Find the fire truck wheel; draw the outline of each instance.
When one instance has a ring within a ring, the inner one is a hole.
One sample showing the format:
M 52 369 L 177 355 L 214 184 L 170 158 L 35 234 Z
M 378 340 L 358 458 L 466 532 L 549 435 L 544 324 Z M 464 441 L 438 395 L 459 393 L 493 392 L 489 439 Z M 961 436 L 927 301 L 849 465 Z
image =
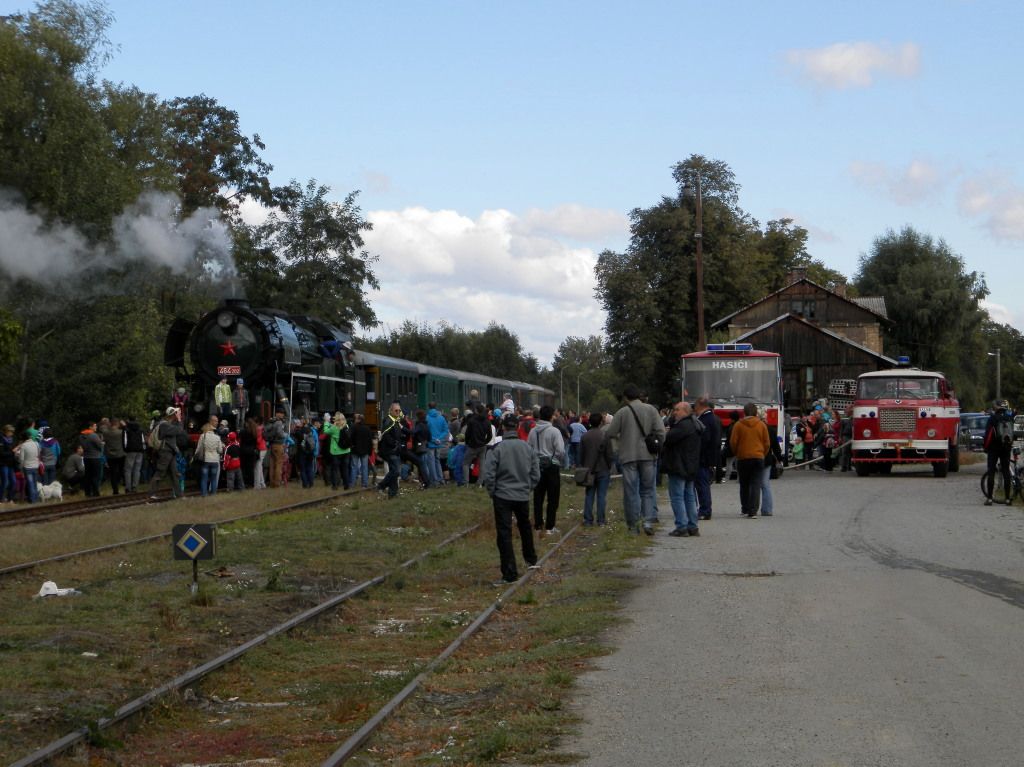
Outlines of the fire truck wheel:
M 856 473 L 858 477 L 864 477 L 868 476 L 870 467 L 866 464 L 862 463 L 855 463 L 854 466 Z
M 877 464 L 877 470 L 879 474 L 886 475 L 890 475 L 892 472 L 893 464 L 889 463 Z
M 951 445 L 949 452 L 949 472 L 958 472 L 960 467 L 959 464 L 959 451 L 957 446 Z
M 940 461 L 932 464 L 934 476 L 937 478 L 941 478 L 946 477 L 949 466 L 948 461 Z

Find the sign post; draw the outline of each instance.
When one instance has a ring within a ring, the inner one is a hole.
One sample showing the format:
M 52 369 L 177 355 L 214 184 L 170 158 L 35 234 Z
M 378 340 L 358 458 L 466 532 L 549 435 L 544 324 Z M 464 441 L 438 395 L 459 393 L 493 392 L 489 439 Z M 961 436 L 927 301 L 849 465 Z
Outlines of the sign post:
M 191 560 L 192 564 L 193 576 L 191 587 L 191 594 L 196 594 L 198 590 L 198 560 L 211 560 L 215 557 L 216 541 L 216 526 L 211 524 L 183 524 L 174 526 L 172 530 L 172 547 L 174 560 Z

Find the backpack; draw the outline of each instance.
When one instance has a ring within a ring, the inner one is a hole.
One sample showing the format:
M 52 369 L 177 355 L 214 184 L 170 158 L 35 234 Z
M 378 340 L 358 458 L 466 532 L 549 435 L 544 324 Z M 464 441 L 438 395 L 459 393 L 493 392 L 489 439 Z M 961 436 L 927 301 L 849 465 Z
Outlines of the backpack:
M 316 447 L 316 440 L 311 430 L 304 434 L 303 438 L 300 444 L 300 450 L 305 454 L 311 454 L 315 453 Z
M 994 428 L 997 445 L 1004 447 L 1008 447 L 1012 445 L 1013 441 L 1013 427 L 1012 422 L 1008 419 L 1000 419 L 995 423 Z
M 241 460 L 238 455 L 239 449 L 237 445 L 233 444 L 226 448 L 223 459 L 222 464 L 224 471 L 231 471 L 240 469 L 241 465 Z
M 146 445 L 153 450 L 159 451 L 162 445 L 162 441 L 159 436 L 160 427 L 162 424 L 158 423 L 150 432 L 147 438 Z

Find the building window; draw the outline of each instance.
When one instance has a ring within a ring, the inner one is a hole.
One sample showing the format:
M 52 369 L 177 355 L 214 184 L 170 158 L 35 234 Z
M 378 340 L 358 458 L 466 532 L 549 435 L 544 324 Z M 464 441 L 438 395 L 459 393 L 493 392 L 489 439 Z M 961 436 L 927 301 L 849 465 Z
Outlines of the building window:
M 801 300 L 792 300 L 790 309 L 791 313 L 797 314 L 807 319 L 814 319 L 816 314 L 816 300 L 812 299 L 805 299 Z

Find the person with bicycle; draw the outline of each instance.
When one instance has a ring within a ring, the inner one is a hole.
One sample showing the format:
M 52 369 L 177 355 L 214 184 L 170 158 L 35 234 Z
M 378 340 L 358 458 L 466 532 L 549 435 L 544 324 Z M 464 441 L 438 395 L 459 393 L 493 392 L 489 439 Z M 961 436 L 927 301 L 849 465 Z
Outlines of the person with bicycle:
M 1005 492 L 1005 504 L 1010 505 L 1012 501 L 1012 481 L 1010 473 L 1010 459 L 1013 446 L 1013 427 L 1014 415 L 1005 399 L 994 402 L 994 411 L 987 422 L 984 439 L 984 448 L 987 455 L 988 468 L 985 506 L 991 506 L 997 467 L 1002 475 Z

